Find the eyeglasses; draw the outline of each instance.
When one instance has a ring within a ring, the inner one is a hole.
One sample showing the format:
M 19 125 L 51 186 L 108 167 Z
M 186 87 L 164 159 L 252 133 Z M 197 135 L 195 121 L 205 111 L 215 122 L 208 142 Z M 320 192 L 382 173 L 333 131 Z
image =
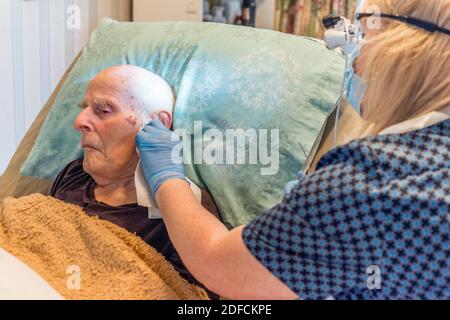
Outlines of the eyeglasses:
M 361 20 L 362 18 L 371 17 L 375 16 L 376 17 L 386 18 L 402 22 L 413 25 L 420 28 L 424 29 L 430 32 L 440 32 L 445 34 L 450 35 L 450 30 L 439 26 L 433 23 L 412 17 L 399 15 L 386 14 L 380 13 L 381 14 L 375 13 L 356 13 L 356 20 Z

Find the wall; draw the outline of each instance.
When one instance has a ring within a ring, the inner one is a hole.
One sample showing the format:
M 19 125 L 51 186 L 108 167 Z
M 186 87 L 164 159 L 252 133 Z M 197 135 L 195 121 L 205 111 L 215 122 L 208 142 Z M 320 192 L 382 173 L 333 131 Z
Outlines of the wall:
M 131 17 L 131 0 L 0 0 L 0 7 L 0 50 L 0 106 L 2 113 L 0 117 L 0 174 L 4 171 L 13 153 L 27 130 L 55 87 L 68 66 L 87 41 L 91 30 L 93 30 L 101 18 L 107 16 L 115 19 L 128 21 Z
M 258 0 L 257 3 L 256 17 L 255 24 L 256 28 L 273 29 L 274 29 L 275 9 L 275 4 L 276 0 Z
M 133 0 L 133 21 L 202 21 L 202 0 Z

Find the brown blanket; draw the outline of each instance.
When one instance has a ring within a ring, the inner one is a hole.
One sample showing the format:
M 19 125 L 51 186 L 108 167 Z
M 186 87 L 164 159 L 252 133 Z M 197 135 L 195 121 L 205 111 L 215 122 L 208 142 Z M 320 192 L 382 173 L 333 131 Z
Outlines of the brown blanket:
M 206 293 L 201 289 L 186 282 L 160 254 L 136 236 L 109 222 L 87 216 L 80 207 L 65 203 L 51 197 L 37 194 L 20 198 L 7 198 L 0 203 L 0 246 L 24 262 L 38 273 L 66 299 L 207 299 Z

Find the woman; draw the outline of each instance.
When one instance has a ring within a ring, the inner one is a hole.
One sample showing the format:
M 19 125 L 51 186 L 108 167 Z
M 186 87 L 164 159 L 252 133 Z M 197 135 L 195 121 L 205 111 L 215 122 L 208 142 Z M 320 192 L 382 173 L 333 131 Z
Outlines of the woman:
M 347 74 L 348 85 L 347 96 L 350 103 L 362 112 L 363 118 L 375 124 L 374 135 L 332 150 L 322 158 L 315 173 L 302 178 L 280 203 L 247 225 L 229 231 L 201 207 L 186 183 L 182 165 L 173 164 L 170 156 L 175 144 L 169 131 L 157 121 L 151 123 L 136 137 L 146 178 L 157 200 L 171 239 L 187 267 L 198 280 L 213 291 L 228 298 L 313 299 L 399 299 L 450 298 L 449 214 L 450 210 L 450 18 L 450 0 L 374 0 L 365 2 L 358 17 L 365 38 L 350 59 L 356 70 Z M 373 4 L 381 11 L 380 28 L 373 29 Z M 415 17 L 403 21 L 394 15 Z

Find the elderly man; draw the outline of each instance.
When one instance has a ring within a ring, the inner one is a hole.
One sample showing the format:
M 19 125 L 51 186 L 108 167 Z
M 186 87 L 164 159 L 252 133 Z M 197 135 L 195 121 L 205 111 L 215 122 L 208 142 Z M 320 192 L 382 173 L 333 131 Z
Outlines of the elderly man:
M 158 76 L 142 68 L 128 65 L 121 65 L 109 68 L 99 73 L 91 80 L 82 104 L 82 110 L 76 118 L 74 126 L 82 135 L 81 145 L 84 151 L 84 158 L 70 163 L 58 175 L 51 190 L 51 195 L 63 201 L 79 205 L 86 213 L 114 223 L 137 235 L 163 255 L 183 277 L 192 283 L 196 283 L 187 271 L 171 243 L 162 219 L 149 219 L 147 209 L 138 205 L 134 180 L 134 174 L 139 161 L 139 156 L 136 150 L 135 138 L 142 125 L 152 119 L 158 118 L 167 128 L 171 128 L 174 99 L 170 86 Z M 210 195 L 202 189 L 202 203 L 217 215 L 217 211 Z

